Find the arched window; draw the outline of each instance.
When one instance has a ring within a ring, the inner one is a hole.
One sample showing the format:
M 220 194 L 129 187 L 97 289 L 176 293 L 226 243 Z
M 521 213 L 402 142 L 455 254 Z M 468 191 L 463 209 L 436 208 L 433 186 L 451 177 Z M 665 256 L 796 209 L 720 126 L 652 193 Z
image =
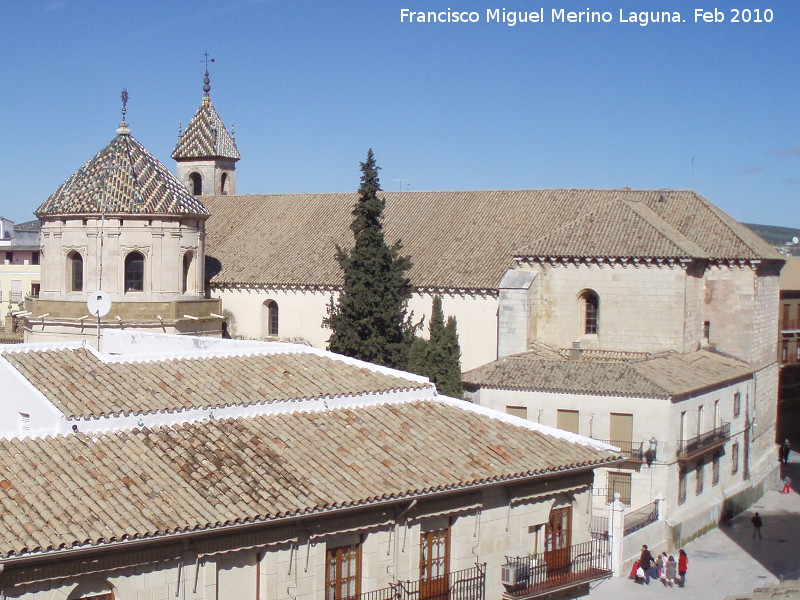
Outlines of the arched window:
M 583 333 L 587 335 L 597 335 L 599 331 L 599 298 L 595 291 L 590 290 L 586 290 L 580 294 L 580 300 L 582 305 L 583 319 Z
M 192 194 L 196 196 L 202 195 L 202 178 L 200 174 L 196 172 L 192 172 L 189 177 L 190 178 Z
M 194 252 L 188 251 L 183 255 L 181 292 L 184 293 L 196 293 L 196 271 L 195 267 Z
M 68 291 L 77 292 L 83 291 L 83 260 L 81 254 L 76 251 L 71 251 L 67 256 L 67 285 Z
M 125 292 L 140 292 L 144 290 L 144 256 L 139 252 L 130 252 L 125 259 L 124 274 Z
M 279 336 L 279 308 L 277 303 L 272 300 L 267 300 L 262 306 L 262 317 L 264 336 Z
M 221 194 L 225 195 L 228 194 L 228 177 L 227 173 L 223 173 L 221 177 L 220 188 Z

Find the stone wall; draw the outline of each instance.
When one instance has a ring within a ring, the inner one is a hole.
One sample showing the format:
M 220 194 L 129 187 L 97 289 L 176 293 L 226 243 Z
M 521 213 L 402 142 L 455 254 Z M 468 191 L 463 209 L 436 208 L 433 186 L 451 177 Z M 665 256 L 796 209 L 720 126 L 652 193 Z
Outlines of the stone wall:
M 168 301 L 183 296 L 200 298 L 204 296 L 204 223 L 202 219 L 123 218 L 108 218 L 103 221 L 98 215 L 85 219 L 51 219 L 43 222 L 41 232 L 42 253 L 40 298 L 47 300 L 79 299 L 85 302 L 89 292 L 101 289 L 109 293 L 113 302 Z M 132 251 L 139 251 L 144 257 L 144 290 L 140 292 L 125 292 L 124 287 L 124 258 Z M 69 282 L 68 255 L 72 250 L 80 253 L 83 260 L 83 291 L 71 291 Z M 183 260 L 188 251 L 194 256 L 188 281 L 194 288 L 183 291 Z
M 538 293 L 534 303 L 537 340 L 558 347 L 569 347 L 577 340 L 583 347 L 640 352 L 684 351 L 686 272 L 680 266 L 593 264 L 573 264 L 545 265 L 538 285 Z M 586 335 L 582 327 L 583 319 L 580 295 L 585 290 L 592 290 L 600 297 L 598 335 Z

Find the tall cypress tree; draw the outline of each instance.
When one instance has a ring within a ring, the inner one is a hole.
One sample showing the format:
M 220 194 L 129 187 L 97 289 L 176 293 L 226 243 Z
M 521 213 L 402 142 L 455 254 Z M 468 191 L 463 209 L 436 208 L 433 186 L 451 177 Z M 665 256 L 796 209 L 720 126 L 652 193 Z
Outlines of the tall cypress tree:
M 456 318 L 450 315 L 445 323 L 441 297 L 436 295 L 433 300 L 431 318 L 429 324 L 429 340 L 417 337 L 411 347 L 409 362 L 409 370 L 429 378 L 436 386 L 439 393 L 453 397 L 461 398 L 463 393 L 462 386 L 460 358 L 461 354 L 458 339 Z
M 460 347 L 458 339 L 456 318 L 453 316 L 449 316 L 446 323 L 443 337 L 442 344 L 446 358 L 445 363 L 446 367 L 443 374 L 442 384 L 439 388 L 441 393 L 457 398 L 461 398 L 463 394 L 462 375 L 460 359 L 461 355 Z
M 413 329 L 406 307 L 413 291 L 406 273 L 411 267 L 410 257 L 400 255 L 401 245 L 400 240 L 390 247 L 386 244 L 382 225 L 385 201 L 379 194 L 381 190 L 378 175 L 378 168 L 371 148 L 365 162 L 361 163 L 361 181 L 358 200 L 352 213 L 354 217 L 351 226 L 355 241 L 354 247 L 347 251 L 337 245 L 337 259 L 344 274 L 344 285 L 337 301 L 332 300 L 328 307 L 328 316 L 323 319 L 323 325 L 333 330 L 328 342 L 329 349 L 334 352 L 395 368 L 406 368 L 408 349 Z

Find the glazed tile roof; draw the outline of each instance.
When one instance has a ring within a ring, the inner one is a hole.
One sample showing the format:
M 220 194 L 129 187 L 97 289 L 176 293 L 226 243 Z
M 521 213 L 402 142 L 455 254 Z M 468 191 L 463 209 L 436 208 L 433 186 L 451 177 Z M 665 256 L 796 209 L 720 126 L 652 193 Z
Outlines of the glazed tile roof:
M 205 95 L 195 114 L 180 137 L 171 155 L 174 160 L 208 158 L 226 158 L 236 160 L 240 159 L 240 155 L 236 146 L 234 138 L 230 135 L 211 102 L 210 96 Z
M 106 215 L 180 215 L 206 217 L 209 213 L 198 198 L 190 194 L 177 178 L 134 138 L 126 127 L 121 127 L 114 139 L 61 185 L 35 212 L 36 217 L 67 215 L 101 214 L 104 201 Z
M 391 243 L 400 238 L 404 253 L 412 257 L 411 282 L 418 287 L 495 290 L 516 256 L 575 257 L 762 259 L 782 259 L 768 243 L 694 192 L 669 190 L 522 190 L 518 191 L 386 192 L 385 237 Z M 204 197 L 212 216 L 207 227 L 207 254 L 222 264 L 212 284 L 272 285 L 333 287 L 341 285 L 341 271 L 335 258 L 335 246 L 350 247 L 353 243 L 350 223 L 357 194 L 295 194 L 287 195 Z
M 463 377 L 464 384 L 492 388 L 589 394 L 665 398 L 685 395 L 752 376 L 753 369 L 745 363 L 704 350 L 687 354 L 669 353 L 641 359 L 615 359 L 610 357 L 574 360 L 565 357 L 555 358 L 551 353 L 533 352 L 506 357 L 466 372 Z
M 44 351 L 6 351 L 1 355 L 59 410 L 68 418 L 84 418 L 242 405 L 251 405 L 274 402 L 428 388 L 430 384 L 404 379 L 312 353 L 255 354 L 131 362 L 103 362 L 88 350 L 82 348 Z
M 469 403 L 425 401 L 313 412 L 282 413 L 115 432 L 99 435 L 77 434 L 36 439 L 0 441 L 0 557 L 11 556 L 177 532 L 196 531 L 367 504 L 375 502 L 604 464 L 619 458 L 606 451 L 469 410 Z

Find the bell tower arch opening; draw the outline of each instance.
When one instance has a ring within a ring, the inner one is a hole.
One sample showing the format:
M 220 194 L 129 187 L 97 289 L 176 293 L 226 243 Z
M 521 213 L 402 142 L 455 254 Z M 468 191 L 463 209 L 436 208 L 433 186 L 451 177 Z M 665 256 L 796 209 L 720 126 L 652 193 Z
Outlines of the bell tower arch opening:
M 197 172 L 195 171 L 189 174 L 189 186 L 191 193 L 195 196 L 199 196 L 203 194 L 203 185 L 202 176 Z

